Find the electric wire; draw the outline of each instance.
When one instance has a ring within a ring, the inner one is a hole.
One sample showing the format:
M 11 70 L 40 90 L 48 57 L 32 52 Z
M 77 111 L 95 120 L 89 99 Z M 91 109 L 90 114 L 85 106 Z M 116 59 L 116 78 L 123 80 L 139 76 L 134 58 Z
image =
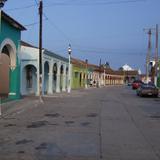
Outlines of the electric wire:
M 90 1 L 86 2 L 88 1 L 83 2 L 81 1 L 75 1 L 71 0 L 67 2 L 56 2 L 45 5 L 44 8 L 47 8 L 55 6 L 88 6 L 109 5 L 123 4 L 132 3 L 143 2 L 147 2 L 147 0 L 129 0 L 113 1 L 115 2 L 111 1 L 92 1 L 94 0 Z M 27 9 L 32 8 L 38 5 L 38 1 L 36 0 L 34 0 L 36 4 L 30 5 L 19 7 L 7 9 L 4 10 L 8 11 L 14 11 Z
M 78 45 L 74 45 L 73 47 L 73 42 L 64 31 L 63 31 L 51 20 L 50 19 L 46 14 L 46 13 L 43 12 L 44 20 L 45 20 L 55 29 L 65 38 L 68 42 L 72 44 L 73 49 L 77 51 L 97 54 L 110 54 L 114 52 L 115 54 L 115 51 L 111 49 L 110 50 L 106 49 L 93 49 L 95 48 L 89 49 L 85 49 L 85 47 L 80 47 L 82 48 L 75 47 Z M 82 1 L 74 0 L 75 1 L 73 2 L 77 2 L 77 4 L 73 3 L 72 4 L 73 0 L 71 0 L 61 3 L 54 3 L 44 6 L 45 7 L 51 7 L 53 5 L 97 5 L 104 4 L 102 5 L 113 4 L 125 3 L 138 2 L 144 2 L 147 0 L 122 0 L 118 2 L 118 1 L 111 2 L 105 1 L 97 1 L 93 0 L 92 3 L 85 1 L 85 3 Z M 34 0 L 35 4 L 33 5 L 29 5 L 24 7 L 18 8 L 18 7 L 11 10 L 17 9 L 19 9 L 30 8 L 36 6 L 39 8 L 39 4 L 37 0 Z M 39 22 L 33 22 L 33 23 L 25 25 L 27 27 L 33 26 L 39 24 Z M 139 52 L 132 52 L 133 55 L 138 54 L 139 54 Z M 128 55 L 131 55 L 130 52 L 128 52 Z M 127 54 L 125 51 L 123 54 Z M 140 53 L 140 55 L 144 54 L 142 53 Z
M 93 2 L 95 3 L 91 2 L 85 3 L 87 2 L 83 3 L 85 2 L 71 3 L 60 3 L 60 2 L 48 4 L 49 5 L 43 6 L 46 8 L 56 6 L 92 6 L 105 5 L 109 5 L 124 4 L 130 3 L 141 2 L 145 2 L 148 0 L 120 0 L 122 1 L 117 1 L 113 2 L 109 1 L 111 2 Z

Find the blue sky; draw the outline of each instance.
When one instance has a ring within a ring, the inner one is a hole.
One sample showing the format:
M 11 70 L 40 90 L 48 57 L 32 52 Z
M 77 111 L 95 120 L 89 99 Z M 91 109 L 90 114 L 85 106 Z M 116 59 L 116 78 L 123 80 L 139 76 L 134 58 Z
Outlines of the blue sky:
M 88 59 L 90 63 L 98 64 L 101 57 L 103 63 L 104 62 L 108 61 L 112 68 L 116 69 L 126 63 L 137 69 L 139 68 L 144 71 L 147 48 L 147 34 L 143 33 L 143 28 L 155 27 L 156 23 L 160 25 L 160 0 L 140 0 L 140 2 L 120 3 L 129 0 L 43 0 L 44 6 L 44 12 L 48 19 L 47 21 L 44 16 L 43 43 L 43 47 L 67 57 L 67 48 L 69 43 L 71 43 L 73 50 L 72 56 L 83 59 Z M 21 0 L 8 0 L 5 5 L 4 10 L 10 15 L 24 25 L 26 25 L 38 22 L 38 11 L 35 0 L 19 1 Z M 38 45 L 38 24 L 27 26 L 27 31 L 22 33 L 22 39 L 33 44 Z M 155 42 L 154 44 L 155 35 L 152 36 L 153 54 Z

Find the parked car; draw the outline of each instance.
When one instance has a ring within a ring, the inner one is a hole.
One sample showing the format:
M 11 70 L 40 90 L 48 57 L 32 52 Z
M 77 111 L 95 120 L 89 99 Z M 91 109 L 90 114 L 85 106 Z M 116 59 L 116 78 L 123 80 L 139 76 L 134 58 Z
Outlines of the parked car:
M 151 96 L 158 97 L 159 91 L 157 87 L 153 84 L 151 83 L 147 83 L 149 84 L 142 84 L 137 90 L 137 95 L 142 97 L 143 96 Z
M 144 83 L 140 80 L 136 80 L 134 81 L 133 81 L 132 85 L 132 89 L 137 89 Z

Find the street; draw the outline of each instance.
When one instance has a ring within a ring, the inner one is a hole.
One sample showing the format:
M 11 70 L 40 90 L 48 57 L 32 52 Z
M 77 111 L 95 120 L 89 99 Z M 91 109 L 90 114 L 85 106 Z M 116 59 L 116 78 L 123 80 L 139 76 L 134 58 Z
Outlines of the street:
M 160 98 L 143 98 L 136 96 L 136 92 L 127 86 L 108 86 L 104 88 L 94 88 L 83 90 L 74 90 L 71 94 L 63 93 L 44 97 L 44 104 L 40 104 L 37 97 L 28 97 L 16 102 L 7 103 L 9 106 L 2 106 L 8 108 L 6 112 L 4 107 L 3 110 L 3 118 L 0 119 L 0 160 L 102 160 L 160 160 Z

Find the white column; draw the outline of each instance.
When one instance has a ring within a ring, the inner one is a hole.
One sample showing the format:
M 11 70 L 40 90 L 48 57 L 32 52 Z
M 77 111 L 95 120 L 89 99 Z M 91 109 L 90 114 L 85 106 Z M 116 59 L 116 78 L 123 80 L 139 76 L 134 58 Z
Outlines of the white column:
M 36 95 L 39 96 L 39 88 L 40 90 L 39 84 L 40 86 L 39 79 L 39 67 L 37 67 L 37 73 L 36 71 L 37 79 L 37 90 Z
M 71 56 L 69 54 L 69 64 L 68 77 L 68 85 L 67 85 L 68 87 L 67 90 L 69 94 L 71 91 L 71 77 L 72 71 L 71 60 Z
M 66 90 L 66 65 L 64 65 L 63 77 L 63 81 L 62 90 L 64 93 Z
M 61 68 L 60 63 L 59 61 L 57 64 L 57 74 L 56 87 L 56 92 L 59 93 L 60 93 L 60 66 Z
M 49 67 L 49 71 L 48 76 L 49 74 L 49 79 L 48 82 L 49 80 L 48 85 L 48 94 L 53 94 L 53 62 L 51 62 Z

